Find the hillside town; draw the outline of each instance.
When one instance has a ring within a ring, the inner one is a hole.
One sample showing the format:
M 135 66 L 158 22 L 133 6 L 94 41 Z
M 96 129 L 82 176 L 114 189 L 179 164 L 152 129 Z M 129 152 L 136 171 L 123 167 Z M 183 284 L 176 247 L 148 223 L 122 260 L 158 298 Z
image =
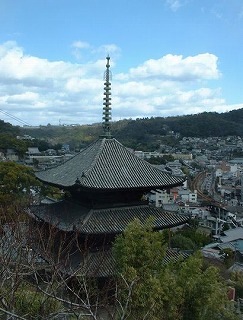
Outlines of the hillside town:
M 168 162 L 164 165 L 158 165 L 159 169 L 169 171 L 175 175 L 186 175 L 185 182 L 183 186 L 167 190 L 160 190 L 152 191 L 149 196 L 150 202 L 157 206 L 162 206 L 165 210 L 189 215 L 193 219 L 197 220 L 199 228 L 202 232 L 212 235 L 213 242 L 201 249 L 204 256 L 214 259 L 222 259 L 222 249 L 230 249 L 234 254 L 234 263 L 231 267 L 231 270 L 243 271 L 243 158 L 241 157 L 243 150 L 243 141 L 241 137 L 233 136 L 227 137 L 214 137 L 203 139 L 192 137 L 185 137 L 180 140 L 180 144 L 181 148 L 175 148 L 164 145 L 160 147 L 165 152 L 173 156 L 175 160 Z M 164 153 L 155 152 L 151 153 L 139 151 L 135 151 L 135 154 L 146 159 L 153 157 L 162 157 Z M 235 157 L 232 155 L 241 155 Z
M 141 150 L 129 150 L 136 156 L 148 161 L 152 159 L 160 159 L 166 155 L 170 155 L 174 161 L 168 161 L 164 164 L 154 166 L 165 172 L 169 172 L 174 176 L 179 176 L 184 177 L 184 182 L 182 186 L 164 190 L 152 190 L 147 196 L 150 204 L 154 206 L 163 208 L 164 210 L 182 215 L 188 215 L 197 221 L 201 230 L 207 234 L 212 235 L 214 241 L 209 247 L 203 248 L 203 254 L 212 256 L 216 258 L 221 258 L 219 253 L 222 248 L 230 248 L 235 254 L 236 259 L 235 264 L 232 268 L 239 268 L 243 271 L 243 182 L 243 158 L 239 157 L 243 154 L 243 139 L 238 136 L 229 136 L 227 137 L 212 137 L 203 139 L 192 137 L 184 137 L 179 141 L 180 147 L 172 147 L 168 145 L 160 145 L 160 150 L 152 152 L 145 152 Z M 61 150 L 48 149 L 42 152 L 36 147 L 30 147 L 21 161 L 18 155 L 13 148 L 0 151 L 0 160 L 20 162 L 37 170 L 54 167 L 72 158 L 76 153 L 70 149 L 69 144 L 63 144 Z M 35 140 L 30 136 L 18 136 L 17 139 L 31 140 Z M 178 137 L 178 133 L 170 132 L 170 135 Z

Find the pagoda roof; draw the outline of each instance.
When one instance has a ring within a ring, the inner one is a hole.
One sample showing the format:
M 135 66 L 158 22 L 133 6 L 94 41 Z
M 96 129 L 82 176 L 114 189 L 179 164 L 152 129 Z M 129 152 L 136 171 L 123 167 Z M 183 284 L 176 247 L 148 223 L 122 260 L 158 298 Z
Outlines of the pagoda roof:
M 130 206 L 105 208 L 106 209 L 93 209 L 85 207 L 78 203 L 71 201 L 64 200 L 51 204 L 43 204 L 31 207 L 30 211 L 37 219 L 48 223 L 66 232 L 72 231 L 76 231 L 84 235 L 113 234 L 122 233 L 128 224 L 135 219 L 139 219 L 143 223 L 152 216 L 154 219 L 154 229 L 159 230 L 177 226 L 186 223 L 188 220 L 188 216 L 162 211 L 164 210 L 150 205 L 144 204 Z
M 133 188 L 138 189 L 150 189 L 176 186 L 183 184 L 184 177 L 173 176 L 169 173 L 163 172 L 146 161 L 139 158 L 114 138 L 100 138 L 72 158 L 68 160 L 64 163 L 53 168 L 37 172 L 36 173 L 37 178 L 44 182 L 60 187 L 68 188 L 74 186 L 78 186 L 85 189 L 104 190 L 127 189 Z

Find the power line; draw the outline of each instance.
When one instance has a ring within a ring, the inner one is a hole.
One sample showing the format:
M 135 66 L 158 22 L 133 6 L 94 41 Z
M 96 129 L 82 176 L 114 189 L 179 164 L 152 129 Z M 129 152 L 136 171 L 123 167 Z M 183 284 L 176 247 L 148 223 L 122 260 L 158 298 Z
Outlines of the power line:
M 0 108 L 0 112 L 14 120 L 18 122 L 19 123 L 23 124 L 24 125 L 30 126 L 32 125 L 23 120 L 9 113 L 8 112 L 1 109 Z

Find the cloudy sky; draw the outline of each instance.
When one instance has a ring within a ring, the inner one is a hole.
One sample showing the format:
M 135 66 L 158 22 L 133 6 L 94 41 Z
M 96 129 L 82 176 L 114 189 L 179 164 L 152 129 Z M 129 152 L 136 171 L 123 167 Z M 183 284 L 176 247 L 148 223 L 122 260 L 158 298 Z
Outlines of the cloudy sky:
M 193 114 L 205 111 L 223 112 L 243 108 L 243 0 L 68 0 L 0 0 L 0 119 L 13 124 L 45 125 L 49 123 L 54 125 L 75 123 L 88 124 L 101 121 L 103 97 L 103 75 L 106 63 L 105 58 L 108 53 L 111 57 L 112 87 L 112 116 L 115 121 L 119 119 Z

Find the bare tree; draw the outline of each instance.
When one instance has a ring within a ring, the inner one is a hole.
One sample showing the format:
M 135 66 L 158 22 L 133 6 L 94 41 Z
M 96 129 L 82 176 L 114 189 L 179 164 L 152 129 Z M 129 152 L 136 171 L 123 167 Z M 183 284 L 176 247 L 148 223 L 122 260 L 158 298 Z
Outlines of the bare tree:
M 96 258 L 106 259 L 106 252 L 89 252 L 86 246 L 81 244 L 78 232 L 70 234 L 63 233 L 54 225 L 34 221 L 26 216 L 24 220 L 20 221 L 16 217 L 10 222 L 4 223 L 2 227 L 2 235 L 0 243 L 0 275 L 1 279 L 0 288 L 0 309 L 1 315 L 8 319 L 72 319 L 103 319 L 115 319 L 113 304 L 115 285 L 107 280 L 97 281 L 98 269 Z

